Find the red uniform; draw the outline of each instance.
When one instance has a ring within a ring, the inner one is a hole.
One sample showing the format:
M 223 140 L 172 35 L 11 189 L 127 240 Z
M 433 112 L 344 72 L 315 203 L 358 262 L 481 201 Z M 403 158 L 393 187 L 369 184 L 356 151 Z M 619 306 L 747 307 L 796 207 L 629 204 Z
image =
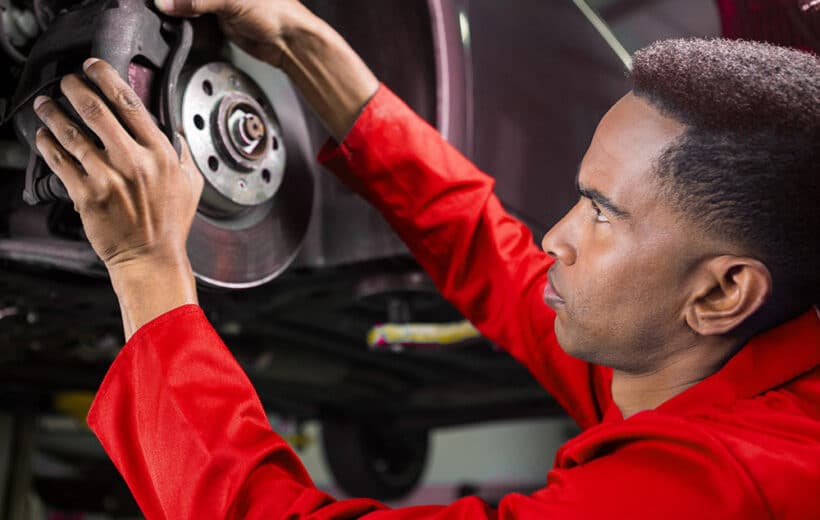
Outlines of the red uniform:
M 369 498 L 338 501 L 315 488 L 297 456 L 271 428 L 253 387 L 197 306 L 185 306 L 161 316 L 137 332 L 112 365 L 89 415 L 89 422 L 149 519 L 348 519 L 365 517 L 369 519 L 622 519 L 820 519 L 820 319 L 814 310 L 750 341 L 719 372 L 654 409 L 623 419 L 610 394 L 611 371 L 570 357 L 561 350 L 553 331 L 554 313 L 541 301 L 550 259 L 534 245 L 529 229 L 508 215 L 493 193 L 493 179 L 478 171 L 387 89 L 382 86 L 342 145 L 326 147 L 319 157 L 348 184 L 380 208 L 446 297 L 487 336 L 525 364 L 584 430 L 560 449 L 544 488 L 529 496 L 510 494 L 494 510 L 477 498 L 464 498 L 450 505 L 390 510 Z

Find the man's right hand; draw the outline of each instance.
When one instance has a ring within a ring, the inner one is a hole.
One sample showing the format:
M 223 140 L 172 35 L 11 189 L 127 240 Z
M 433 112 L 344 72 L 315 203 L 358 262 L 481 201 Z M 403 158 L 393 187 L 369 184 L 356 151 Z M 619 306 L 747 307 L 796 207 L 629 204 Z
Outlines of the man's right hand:
M 207 13 L 216 14 L 225 33 L 234 43 L 253 56 L 283 70 L 290 78 L 334 137 L 341 141 L 353 125 L 361 110 L 377 90 L 379 82 L 357 54 L 339 34 L 297 0 L 155 0 L 157 7 L 167 14 L 177 16 L 196 16 Z
M 189 17 L 209 13 L 217 14 L 224 32 L 234 43 L 253 56 L 274 66 L 281 67 L 284 44 L 289 27 L 295 27 L 307 22 L 314 15 L 297 0 L 252 1 L 230 0 L 155 0 L 156 6 L 168 15 Z

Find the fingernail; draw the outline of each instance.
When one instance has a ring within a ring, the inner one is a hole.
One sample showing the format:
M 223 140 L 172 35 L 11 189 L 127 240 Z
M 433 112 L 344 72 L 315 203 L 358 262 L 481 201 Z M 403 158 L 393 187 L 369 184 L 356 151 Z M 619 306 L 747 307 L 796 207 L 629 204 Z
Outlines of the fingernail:
M 49 100 L 49 98 L 45 96 L 37 96 L 34 101 L 33 106 L 35 111 L 36 111 L 45 103 Z
M 96 58 L 88 58 L 83 64 L 83 70 L 86 71 L 94 64 L 100 60 Z
M 164 12 L 168 12 L 173 11 L 174 5 L 174 0 L 155 0 L 155 4 L 157 8 Z

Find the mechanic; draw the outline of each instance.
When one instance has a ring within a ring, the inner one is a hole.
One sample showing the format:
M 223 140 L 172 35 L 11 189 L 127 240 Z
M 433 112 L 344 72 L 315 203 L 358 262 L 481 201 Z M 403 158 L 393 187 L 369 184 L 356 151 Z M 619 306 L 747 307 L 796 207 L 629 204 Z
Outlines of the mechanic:
M 92 245 L 106 265 L 121 306 L 127 342 L 106 377 L 87 418 L 149 519 L 214 518 L 418 519 L 545 518 L 788 519 L 820 518 L 820 322 L 816 308 L 819 280 L 820 63 L 815 55 L 764 44 L 718 40 L 674 40 L 656 43 L 635 55 L 632 89 L 600 121 L 578 172 L 579 201 L 536 248 L 526 227 L 509 216 L 493 193 L 493 181 L 459 154 L 380 82 L 338 34 L 295 0 L 165 0 L 158 7 L 176 16 L 218 13 L 225 32 L 246 51 L 287 73 L 335 137 L 320 153 L 320 161 L 381 210 L 446 297 L 487 336 L 525 364 L 584 430 L 560 449 L 544 488 L 529 496 L 508 494 L 495 509 L 473 496 L 448 505 L 391 510 L 368 498 L 337 501 L 315 488 L 295 453 L 273 432 L 253 388 L 200 309 L 185 244 L 203 182 L 186 148 L 180 159 L 133 92 L 104 61 L 89 59 L 84 72 L 110 102 L 110 109 L 77 75 L 63 78 L 61 89 L 105 147 L 100 149 L 48 98 L 35 99 L 36 111 L 48 127 L 37 134 L 38 149 L 68 188 Z

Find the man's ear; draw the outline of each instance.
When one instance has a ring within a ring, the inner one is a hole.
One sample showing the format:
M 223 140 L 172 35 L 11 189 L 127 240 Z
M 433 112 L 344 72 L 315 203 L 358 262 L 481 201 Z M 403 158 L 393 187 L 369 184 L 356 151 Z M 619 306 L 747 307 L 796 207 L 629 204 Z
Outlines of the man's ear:
M 721 335 L 732 331 L 758 310 L 766 301 L 772 293 L 772 279 L 768 268 L 760 261 L 747 257 L 725 255 L 706 260 L 700 267 L 694 281 L 694 289 L 685 314 L 685 318 L 689 326 L 699 335 Z

